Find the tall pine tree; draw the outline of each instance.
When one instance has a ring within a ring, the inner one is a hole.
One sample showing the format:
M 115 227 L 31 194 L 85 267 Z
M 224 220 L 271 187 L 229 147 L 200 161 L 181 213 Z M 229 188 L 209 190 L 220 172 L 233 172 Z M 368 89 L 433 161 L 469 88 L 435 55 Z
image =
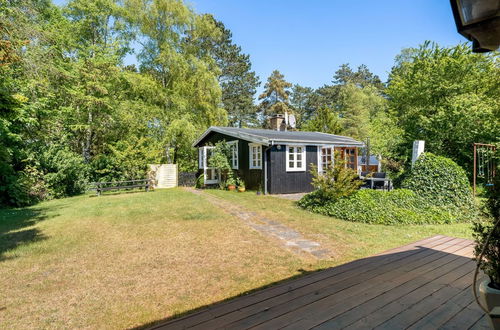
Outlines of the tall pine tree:
M 268 79 L 265 85 L 265 89 L 263 93 L 259 96 L 259 100 L 263 100 L 260 104 L 260 110 L 263 115 L 283 114 L 292 110 L 289 103 L 290 89 L 293 85 L 284 79 L 284 75 L 279 72 L 278 70 L 274 70 Z
M 227 111 L 228 115 L 229 125 L 238 127 L 247 126 L 255 124 L 257 118 L 256 113 L 258 109 L 254 104 L 253 99 L 257 88 L 260 84 L 259 78 L 252 69 L 249 55 L 242 53 L 241 47 L 233 43 L 231 31 L 225 27 L 223 23 L 214 19 L 210 14 L 204 15 L 212 20 L 214 25 L 220 30 L 221 36 L 213 41 L 210 46 L 212 54 L 217 64 L 221 70 L 219 77 L 219 82 L 222 89 L 222 100 L 223 108 Z

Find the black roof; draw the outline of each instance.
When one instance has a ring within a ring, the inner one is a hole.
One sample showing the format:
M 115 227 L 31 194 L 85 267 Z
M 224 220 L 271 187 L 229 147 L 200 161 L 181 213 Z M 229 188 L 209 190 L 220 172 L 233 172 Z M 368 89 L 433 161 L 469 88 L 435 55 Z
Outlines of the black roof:
M 194 146 L 198 146 L 210 132 L 216 132 L 252 142 L 259 143 L 266 145 L 277 144 L 297 143 L 314 145 L 321 144 L 330 144 L 340 146 L 364 147 L 363 143 L 354 139 L 349 137 L 324 133 L 318 132 L 296 131 L 281 131 L 266 129 L 243 128 L 229 127 L 222 127 L 212 126 L 205 131 L 193 145 Z

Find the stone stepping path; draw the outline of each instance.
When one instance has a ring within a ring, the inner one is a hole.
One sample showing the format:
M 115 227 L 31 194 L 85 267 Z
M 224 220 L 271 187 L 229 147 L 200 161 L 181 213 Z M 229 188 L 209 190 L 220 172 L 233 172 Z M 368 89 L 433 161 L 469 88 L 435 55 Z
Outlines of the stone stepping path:
M 320 243 L 307 239 L 299 232 L 277 221 L 260 216 L 255 212 L 250 211 L 239 205 L 234 204 L 221 198 L 206 193 L 202 190 L 191 188 L 184 188 L 195 194 L 203 196 L 209 202 L 241 220 L 247 225 L 262 234 L 268 236 L 279 239 L 285 249 L 289 250 L 297 254 L 306 254 L 317 259 L 328 259 L 334 256 L 334 253 L 328 249 L 322 247 Z

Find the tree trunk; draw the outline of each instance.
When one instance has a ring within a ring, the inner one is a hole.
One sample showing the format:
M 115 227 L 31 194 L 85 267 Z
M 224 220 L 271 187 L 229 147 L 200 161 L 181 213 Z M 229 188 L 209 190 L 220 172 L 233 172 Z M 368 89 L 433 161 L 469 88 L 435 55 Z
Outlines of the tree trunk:
M 91 154 L 91 150 L 92 130 L 92 124 L 93 118 L 92 113 L 90 110 L 88 113 L 88 119 L 87 123 L 88 127 L 86 133 L 83 151 L 83 156 L 86 163 L 90 162 Z

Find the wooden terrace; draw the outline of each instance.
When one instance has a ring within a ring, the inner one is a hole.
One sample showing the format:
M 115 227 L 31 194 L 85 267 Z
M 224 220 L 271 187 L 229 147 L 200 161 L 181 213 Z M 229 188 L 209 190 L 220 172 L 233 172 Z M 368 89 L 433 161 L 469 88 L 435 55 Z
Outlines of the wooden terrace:
M 183 317 L 166 321 L 157 325 L 153 329 L 296 329 L 438 329 L 489 329 L 487 319 L 474 301 L 471 286 L 475 262 L 471 260 L 473 248 L 473 241 L 443 236 L 435 236 L 430 238 L 384 252 L 380 254 L 317 272 L 220 303 L 213 304 Z

